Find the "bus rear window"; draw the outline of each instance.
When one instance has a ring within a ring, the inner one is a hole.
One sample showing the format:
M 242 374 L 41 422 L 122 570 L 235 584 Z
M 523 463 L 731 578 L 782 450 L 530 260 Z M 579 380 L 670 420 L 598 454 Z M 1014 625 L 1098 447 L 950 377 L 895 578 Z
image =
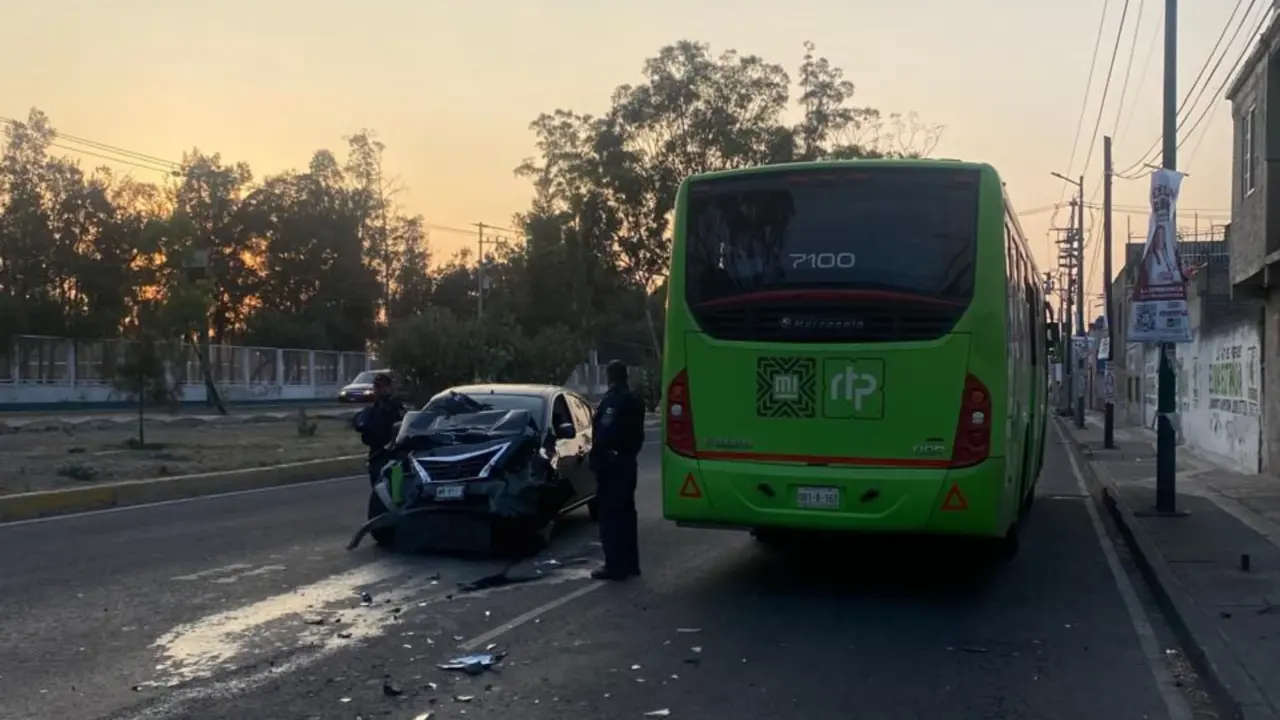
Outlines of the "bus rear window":
M 691 186 L 685 233 L 686 252 L 685 297 L 701 327 L 710 334 L 729 339 L 847 340 L 852 341 L 924 339 L 945 333 L 957 321 L 973 295 L 979 176 L 974 170 L 896 168 L 783 171 L 699 182 Z

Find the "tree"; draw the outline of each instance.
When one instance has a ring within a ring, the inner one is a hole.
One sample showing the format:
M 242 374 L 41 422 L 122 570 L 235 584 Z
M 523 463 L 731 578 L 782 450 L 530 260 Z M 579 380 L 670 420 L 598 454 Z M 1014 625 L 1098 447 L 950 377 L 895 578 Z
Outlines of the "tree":
M 826 58 L 815 56 L 813 43 L 806 43 L 799 74 L 801 121 L 792 127 L 786 124 L 791 82 L 785 68 L 752 55 L 743 56 L 732 50 L 713 56 L 706 44 L 682 41 L 665 47 L 644 63 L 642 83 L 617 87 L 608 112 L 599 118 L 564 110 L 542 115 L 531 124 L 540 157 L 525 160 L 515 171 L 533 182 L 535 195 L 530 210 L 518 218 L 532 243 L 535 237 L 606 259 L 597 278 L 615 274 L 644 320 L 653 359 L 661 357 L 655 289 L 663 283 L 669 268 L 671 222 L 679 183 L 691 174 L 786 161 L 924 154 L 933 150 L 941 129 L 922 126 L 914 115 L 882 115 L 875 109 L 851 106 L 855 88 Z M 579 270 L 593 267 L 582 261 Z

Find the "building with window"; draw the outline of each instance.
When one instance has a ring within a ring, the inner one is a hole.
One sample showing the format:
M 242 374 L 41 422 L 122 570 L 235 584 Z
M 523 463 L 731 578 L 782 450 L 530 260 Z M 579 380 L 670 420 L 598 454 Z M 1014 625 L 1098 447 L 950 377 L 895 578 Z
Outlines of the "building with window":
M 1231 206 L 1232 214 L 1229 248 L 1229 274 L 1231 297 L 1238 303 L 1250 303 L 1257 308 L 1258 321 L 1256 360 L 1246 360 L 1244 365 L 1260 364 L 1260 368 L 1242 367 L 1242 375 L 1247 378 L 1252 373 L 1261 375 L 1261 388 L 1257 389 L 1261 431 L 1261 470 L 1280 474 L 1280 21 L 1271 21 L 1229 85 L 1225 94 L 1233 112 L 1233 150 Z M 1235 389 L 1234 373 L 1215 385 L 1215 392 Z M 1224 400 L 1218 407 L 1236 408 L 1234 404 Z M 1248 359 L 1249 348 L 1240 349 Z

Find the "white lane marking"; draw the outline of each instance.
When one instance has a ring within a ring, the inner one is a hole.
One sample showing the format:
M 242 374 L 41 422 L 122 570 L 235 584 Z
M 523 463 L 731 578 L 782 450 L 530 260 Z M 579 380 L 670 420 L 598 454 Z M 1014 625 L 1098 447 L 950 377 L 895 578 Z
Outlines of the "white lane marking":
M 170 579 L 177 581 L 194 581 L 203 579 L 211 576 L 238 572 L 238 571 L 251 569 L 252 565 L 240 563 L 237 563 L 213 568 L 189 574 L 177 576 Z
M 282 491 L 296 489 L 300 487 L 350 481 L 357 479 L 366 479 L 367 475 L 358 475 L 323 479 L 277 486 L 244 490 L 163 501 L 151 503 L 109 508 L 47 517 L 5 522 L 0 522 L 0 531 L 12 527 L 72 520 L 99 515 L 135 511 L 158 507 L 198 502 L 223 498 Z
M 1166 663 L 1166 658 L 1158 643 L 1150 621 L 1143 608 L 1130 579 L 1121 564 L 1113 543 L 1100 518 L 1093 500 L 1085 503 L 1094 530 L 1117 588 L 1139 641 L 1140 646 L 1171 720 L 1191 720 L 1193 716 L 1188 704 L 1178 688 Z M 1082 493 L 1089 494 L 1089 490 L 1071 447 L 1065 447 L 1076 483 Z M 1064 443 L 1068 442 L 1060 426 L 1055 423 L 1055 430 Z
M 496 638 L 535 619 L 548 612 L 586 595 L 604 586 L 605 581 L 592 581 L 590 584 L 580 587 L 569 593 L 546 603 L 518 616 L 512 620 L 473 638 L 463 643 L 458 647 L 465 651 L 472 651 L 490 642 Z
M 219 577 L 211 578 L 210 582 L 224 584 L 235 583 L 242 579 L 283 571 L 287 569 L 285 565 L 274 564 L 272 565 L 265 565 L 242 572 L 223 577 Z

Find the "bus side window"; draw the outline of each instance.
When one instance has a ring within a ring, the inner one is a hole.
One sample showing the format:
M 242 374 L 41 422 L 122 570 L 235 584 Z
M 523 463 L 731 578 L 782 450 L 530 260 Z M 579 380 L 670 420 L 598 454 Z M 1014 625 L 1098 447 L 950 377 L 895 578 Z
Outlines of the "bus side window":
M 1037 347 L 1039 343 L 1035 329 L 1036 327 L 1036 312 L 1037 304 L 1035 290 L 1031 285 L 1025 283 L 1024 288 L 1025 301 L 1027 308 L 1028 342 L 1029 347 L 1030 361 L 1034 366 L 1038 361 Z

